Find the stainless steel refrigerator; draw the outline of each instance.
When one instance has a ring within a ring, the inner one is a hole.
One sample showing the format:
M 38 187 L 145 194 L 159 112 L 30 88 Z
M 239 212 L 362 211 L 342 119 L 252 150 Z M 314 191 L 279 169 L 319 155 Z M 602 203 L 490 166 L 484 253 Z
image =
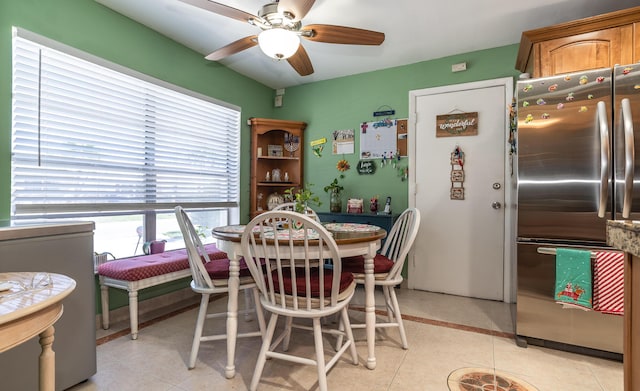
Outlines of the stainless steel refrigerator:
M 640 162 L 634 158 L 640 155 L 640 63 L 539 79 L 520 80 L 517 84 L 518 213 L 516 334 L 519 345 L 534 344 L 616 358 L 622 353 L 623 317 L 576 309 L 565 309 L 554 301 L 555 283 L 555 249 L 562 247 L 594 250 L 606 248 L 606 219 L 640 219 Z

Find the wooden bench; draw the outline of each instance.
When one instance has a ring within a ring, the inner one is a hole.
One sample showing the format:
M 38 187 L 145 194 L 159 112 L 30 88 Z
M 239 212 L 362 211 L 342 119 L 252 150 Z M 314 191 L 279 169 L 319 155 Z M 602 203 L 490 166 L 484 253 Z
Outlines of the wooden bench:
M 103 329 L 109 329 L 109 287 L 127 290 L 129 297 L 129 303 L 131 338 L 137 340 L 138 328 L 138 291 L 142 289 L 191 276 L 187 253 L 185 249 L 179 249 L 156 254 L 131 257 L 104 263 L 98 266 L 99 281 L 101 290 L 102 320 Z M 228 260 L 226 253 L 220 250 L 213 243 L 205 246 L 211 260 Z

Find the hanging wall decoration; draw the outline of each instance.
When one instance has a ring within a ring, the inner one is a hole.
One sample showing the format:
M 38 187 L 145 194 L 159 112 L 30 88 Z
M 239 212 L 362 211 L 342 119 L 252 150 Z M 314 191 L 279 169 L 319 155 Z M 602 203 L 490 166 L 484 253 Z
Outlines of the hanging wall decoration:
M 398 119 L 397 122 L 397 152 L 396 154 L 399 161 L 401 156 L 408 157 L 407 148 L 407 142 L 408 132 L 407 123 L 407 119 Z
M 343 154 L 354 154 L 355 137 L 355 133 L 354 129 L 347 129 L 345 130 L 336 130 L 332 132 L 333 141 L 332 148 L 332 152 L 334 155 Z
M 477 135 L 478 133 L 478 112 L 462 112 L 459 110 L 455 109 L 451 112 L 444 115 L 436 115 L 436 137 L 468 136 Z M 459 113 L 452 113 L 456 111 Z
M 508 105 L 508 108 L 510 120 L 510 125 L 509 140 L 508 140 L 510 147 L 509 156 L 510 170 L 510 174 L 512 177 L 514 173 L 513 166 L 513 160 L 515 155 L 517 151 L 516 143 L 517 121 L 517 104 L 515 96 L 512 101 L 511 105 Z
M 382 120 L 362 123 L 360 127 L 360 159 L 364 160 L 382 158 L 381 167 L 385 161 L 395 155 L 397 150 L 397 120 L 384 119 Z
M 375 173 L 376 168 L 375 161 L 371 160 L 360 160 L 356 168 L 359 175 L 370 175 Z
M 404 181 L 408 179 L 408 167 L 399 167 L 397 168 L 398 172 L 398 175 L 401 179 L 401 181 Z
M 450 155 L 451 173 L 451 182 L 450 199 L 455 200 L 464 200 L 464 186 L 463 186 L 465 177 L 464 174 L 464 153 L 460 147 L 456 146 L 454 150 Z
M 344 172 L 350 169 L 350 165 L 348 161 L 344 159 L 342 159 L 338 161 L 336 165 L 337 170 L 341 172 Z
M 321 139 L 314 140 L 310 142 L 310 145 L 312 149 L 313 153 L 316 157 L 321 157 L 324 146 L 326 144 L 327 140 L 326 138 L 319 138 Z
M 390 165 L 393 169 L 403 170 L 400 166 L 401 157 L 407 157 L 407 119 L 397 119 L 385 118 L 374 121 L 361 123 L 360 130 L 360 159 L 365 162 L 363 165 L 361 174 L 372 174 L 375 170 L 375 165 L 371 165 L 367 162 L 374 162 L 370 159 L 380 159 L 377 165 L 382 169 Z M 374 116 L 379 116 L 395 114 L 394 110 L 378 111 L 374 112 Z M 404 180 L 408 177 L 402 173 L 401 178 Z M 373 172 L 368 169 L 373 167 Z

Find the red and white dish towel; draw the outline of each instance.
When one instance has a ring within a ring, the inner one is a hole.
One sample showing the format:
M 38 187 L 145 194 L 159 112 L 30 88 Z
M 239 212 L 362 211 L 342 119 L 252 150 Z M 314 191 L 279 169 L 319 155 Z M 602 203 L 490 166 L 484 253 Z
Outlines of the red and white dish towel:
M 593 279 L 594 283 L 593 302 L 593 310 L 609 314 L 624 315 L 624 253 L 617 251 L 600 251 L 596 253 L 596 259 L 593 268 Z

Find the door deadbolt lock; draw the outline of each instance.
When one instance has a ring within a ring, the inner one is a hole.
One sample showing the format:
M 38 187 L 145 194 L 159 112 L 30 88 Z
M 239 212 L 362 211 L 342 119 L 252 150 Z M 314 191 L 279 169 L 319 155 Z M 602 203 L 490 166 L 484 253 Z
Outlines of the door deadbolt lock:
M 501 209 L 501 205 L 502 206 L 500 202 L 493 202 L 491 205 L 493 209 L 497 209 L 495 210 Z
M 495 183 L 493 183 L 492 188 L 496 190 L 499 190 L 501 188 L 501 184 L 497 182 Z

